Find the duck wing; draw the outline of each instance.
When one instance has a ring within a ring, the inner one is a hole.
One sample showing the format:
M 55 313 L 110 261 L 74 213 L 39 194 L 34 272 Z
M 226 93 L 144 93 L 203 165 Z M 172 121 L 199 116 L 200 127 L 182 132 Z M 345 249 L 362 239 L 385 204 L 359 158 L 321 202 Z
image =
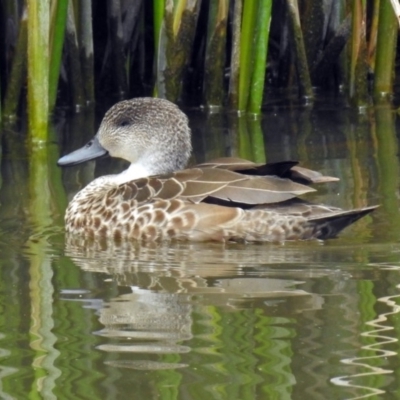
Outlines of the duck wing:
M 199 166 L 201 167 L 179 171 L 166 175 L 155 176 L 134 180 L 120 185 L 108 193 L 108 197 L 120 197 L 124 200 L 136 200 L 139 204 L 154 200 L 169 200 L 178 198 L 193 203 L 199 203 L 207 198 L 212 198 L 238 204 L 238 203 L 251 205 L 277 203 L 291 199 L 303 194 L 314 191 L 312 188 L 295 182 L 289 179 L 275 176 L 269 176 L 247 175 L 227 169 Z
M 220 169 L 224 169 L 241 173 L 246 175 L 269 176 L 276 176 L 282 178 L 286 178 L 298 183 L 307 184 L 326 183 L 340 180 L 338 178 L 324 175 L 320 172 L 299 166 L 297 161 L 284 161 L 269 163 L 255 163 L 251 161 L 239 158 L 231 157 L 223 157 L 198 165 L 198 167 L 203 167 Z

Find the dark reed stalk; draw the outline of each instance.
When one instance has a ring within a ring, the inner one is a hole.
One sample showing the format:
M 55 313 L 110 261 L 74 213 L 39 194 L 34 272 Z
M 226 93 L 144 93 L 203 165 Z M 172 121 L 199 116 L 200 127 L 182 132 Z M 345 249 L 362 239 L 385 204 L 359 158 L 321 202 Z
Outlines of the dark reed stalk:
M 123 30 L 121 16 L 121 5 L 120 0 L 108 0 L 109 25 L 111 45 L 112 70 L 117 89 L 118 96 L 122 99 L 125 98 L 128 92 L 127 80 L 126 61 L 127 63 L 124 47 Z
M 326 9 L 328 1 L 314 0 L 311 0 L 303 2 L 303 8 L 301 16 L 301 20 L 303 28 L 302 33 L 303 31 L 304 42 L 307 60 L 310 71 L 313 69 L 314 63 L 316 61 L 316 57 L 322 49 L 326 31 L 324 30 L 327 25 L 326 21 L 329 17 L 329 13 Z
M 18 2 L 8 0 L 1 2 L 0 24 L 2 35 L 2 39 L 0 42 L 0 85 L 3 91 L 0 95 L 1 100 L 5 94 L 4 101 L 7 96 L 7 86 L 9 86 L 10 75 L 13 69 L 14 61 L 11 57 L 11 54 L 15 54 L 16 49 L 18 45 L 17 32 L 19 33 L 19 25 L 22 13 L 19 12 L 19 6 Z M 0 100 L 0 122 L 3 115 L 6 116 L 6 111 L 5 113 Z M 26 72 L 23 77 L 26 81 Z M 26 49 L 24 56 L 26 59 Z
M 26 75 L 27 67 L 26 63 L 27 41 L 27 11 L 25 7 L 22 13 L 19 28 L 18 37 L 12 61 L 11 70 L 7 80 L 8 80 L 5 94 L 3 116 L 9 119 L 15 119 L 17 116 L 17 110 L 22 88 L 26 79 Z
M 298 7 L 297 0 L 286 0 L 288 12 L 288 17 L 291 34 L 296 70 L 300 96 L 309 99 L 313 99 L 313 93 L 308 65 L 306 55 L 303 36 L 300 21 L 299 11 Z
M 45 1 L 27 0 L 28 22 L 28 68 L 28 101 L 30 132 L 31 140 L 35 142 L 47 141 L 49 109 L 49 49 L 50 1 Z
M 176 102 L 180 99 L 185 70 L 190 58 L 192 51 L 192 46 L 197 23 L 198 11 L 199 13 L 200 0 L 166 0 L 164 16 L 164 21 L 161 31 L 158 56 L 157 71 L 157 91 L 159 96 L 170 100 Z
M 240 60 L 240 53 L 241 31 L 241 17 L 242 13 L 243 1 L 241 0 L 234 0 L 233 16 L 232 21 L 232 42 L 231 49 L 230 70 L 230 74 L 228 94 L 228 103 L 230 108 L 238 110 L 239 105 L 239 82 Z
M 371 16 L 371 20 L 367 47 L 368 63 L 370 70 L 373 71 L 375 70 L 375 57 L 377 42 L 378 27 L 379 17 L 380 0 L 373 0 L 373 11 Z
M 51 113 L 56 103 L 57 93 L 60 71 L 64 41 L 64 37 L 68 10 L 68 0 L 59 0 L 52 2 L 51 7 L 50 41 L 50 55 L 49 78 L 49 110 Z
M 267 59 L 269 35 L 271 22 L 272 0 L 259 0 L 259 7 L 257 15 L 254 49 L 254 65 L 251 80 L 249 102 L 247 108 L 249 112 L 256 114 L 260 113 L 263 98 L 265 79 L 265 75 Z
M 80 58 L 85 95 L 86 105 L 95 103 L 94 78 L 94 55 L 93 40 L 92 17 L 92 7 L 91 0 L 80 0 L 79 4 L 80 8 L 79 28 L 79 38 Z
M 367 77 L 368 75 L 367 52 L 366 41 L 366 9 L 365 0 L 354 0 L 352 7 L 352 26 L 351 45 L 350 68 L 349 97 L 351 104 L 357 107 L 365 107 L 368 102 Z
M 393 92 L 393 83 L 394 73 L 396 42 L 397 44 L 398 27 L 396 17 L 390 4 L 388 1 L 381 1 L 380 4 L 379 19 L 376 52 L 374 89 L 374 96 L 376 100 Z
M 79 111 L 85 104 L 85 99 L 84 88 L 81 65 L 79 53 L 80 54 L 75 18 L 73 2 L 69 0 L 66 31 L 65 36 L 65 40 L 67 48 L 69 64 L 68 72 L 69 83 L 72 93 L 72 103 L 75 110 Z
M 203 85 L 205 101 L 208 107 L 217 107 L 222 105 L 224 94 L 224 75 L 225 63 L 227 23 L 229 4 L 229 0 L 218 0 L 218 2 L 211 2 L 209 8 L 208 28 L 205 61 L 205 72 Z
M 327 81 L 332 73 L 332 67 L 338 60 L 351 34 L 351 15 L 349 14 L 343 21 L 332 38 L 329 41 L 324 49 L 315 59 L 311 73 L 313 83 L 320 84 Z

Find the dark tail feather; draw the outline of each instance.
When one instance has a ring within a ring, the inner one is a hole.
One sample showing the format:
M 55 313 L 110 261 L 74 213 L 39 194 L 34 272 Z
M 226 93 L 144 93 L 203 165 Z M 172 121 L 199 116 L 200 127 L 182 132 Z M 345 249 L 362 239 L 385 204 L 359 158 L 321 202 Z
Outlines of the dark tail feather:
M 380 206 L 373 206 L 369 207 L 347 211 L 339 212 L 331 215 L 312 218 L 308 221 L 314 228 L 313 237 L 324 240 L 324 239 L 333 238 L 337 236 L 337 234 L 345 228 L 371 212 Z

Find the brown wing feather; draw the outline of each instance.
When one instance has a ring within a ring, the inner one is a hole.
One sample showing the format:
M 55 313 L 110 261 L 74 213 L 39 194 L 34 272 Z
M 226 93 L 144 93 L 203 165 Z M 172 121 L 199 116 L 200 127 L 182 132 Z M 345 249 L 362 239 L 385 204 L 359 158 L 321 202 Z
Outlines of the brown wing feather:
M 237 203 L 252 204 L 278 203 L 315 190 L 309 187 L 284 179 L 273 177 L 248 177 L 247 179 L 229 184 L 218 191 L 211 194 L 211 196 L 219 199 L 232 201 Z
M 230 170 L 239 170 L 243 169 L 254 168 L 262 164 L 257 164 L 251 161 L 244 159 L 233 157 L 222 157 L 220 158 L 211 160 L 201 164 L 197 166 L 202 168 L 206 167 L 213 168 L 218 168 Z
M 297 182 L 306 183 L 304 184 L 325 183 L 330 182 L 339 181 L 339 178 L 328 176 L 326 176 L 319 172 L 302 167 L 296 165 L 291 168 L 287 177 Z
M 299 183 L 308 184 L 323 183 L 336 181 L 340 180 L 337 177 L 325 176 L 320 172 L 298 166 L 298 161 L 285 161 L 269 163 L 255 163 L 244 159 L 227 157 L 225 158 L 219 158 L 199 165 L 198 167 L 205 167 L 217 169 L 223 169 L 233 171 L 237 171 L 243 174 L 263 176 L 275 176 L 283 178 L 287 178 Z
M 185 182 L 185 188 L 182 197 L 191 198 L 203 198 L 210 195 L 215 192 L 232 183 L 247 179 L 246 177 L 240 174 L 231 171 L 209 168 L 201 168 L 202 175 L 193 180 Z

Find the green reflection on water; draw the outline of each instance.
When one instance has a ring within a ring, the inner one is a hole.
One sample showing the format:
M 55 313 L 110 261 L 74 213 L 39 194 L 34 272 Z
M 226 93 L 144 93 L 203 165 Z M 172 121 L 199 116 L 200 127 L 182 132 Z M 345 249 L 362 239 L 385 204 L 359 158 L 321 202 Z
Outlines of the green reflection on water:
M 58 150 L 55 144 L 34 147 L 30 152 L 29 161 L 29 219 L 34 229 L 38 233 L 33 233 L 26 244 L 26 248 L 29 253 L 30 266 L 29 270 L 30 276 L 29 286 L 30 290 L 31 317 L 30 336 L 30 345 L 34 352 L 32 365 L 34 373 L 34 379 L 28 398 L 56 398 L 53 394 L 56 379 L 60 376 L 62 372 L 53 364 L 60 354 L 54 347 L 57 339 L 52 331 L 54 327 L 53 310 L 53 304 L 54 288 L 52 282 L 53 274 L 51 259 L 48 255 L 49 244 L 48 239 L 43 233 L 56 223 L 56 219 L 61 216 L 66 203 L 64 190 L 60 184 L 61 173 L 55 174 L 54 164 Z
M 69 197 L 95 175 L 108 169 L 108 164 L 99 163 L 62 171 L 55 166 L 60 151 L 55 142 L 34 150 L 28 155 L 16 132 L 4 139 L 6 151 L 2 161 L 0 197 L 0 312 L 0 397 L 110 399 L 134 396 L 141 398 L 186 399 L 322 398 L 332 395 L 343 398 L 359 395 L 368 390 L 335 385 L 331 379 L 340 376 L 351 376 L 355 384 L 397 392 L 400 384 L 378 374 L 356 379 L 363 368 L 342 363 L 346 359 L 375 353 L 362 347 L 379 344 L 379 340 L 364 334 L 372 329 L 367 323 L 383 314 L 380 297 L 398 293 L 399 271 L 386 272 L 375 264 L 387 262 L 399 267 L 398 148 L 396 134 L 396 115 L 388 108 L 380 107 L 365 120 L 343 111 L 330 117 L 335 123 L 331 133 L 321 129 L 325 123 L 314 112 L 267 115 L 255 120 L 214 115 L 195 129 L 195 141 L 203 151 L 195 153 L 197 162 L 217 156 L 235 155 L 259 161 L 302 157 L 306 166 L 322 168 L 328 174 L 341 176 L 342 182 L 319 189 L 316 199 L 346 208 L 381 202 L 381 209 L 356 224 L 338 239 L 322 244 L 315 242 L 278 245 L 179 244 L 147 246 L 138 244 L 129 246 L 73 241 L 64 249 L 63 214 Z M 398 377 L 398 345 L 390 345 L 397 355 L 365 361 L 372 367 L 391 368 Z M 93 134 L 93 118 L 82 115 L 73 120 L 72 131 Z M 394 329 L 385 333 L 394 338 L 399 335 L 398 315 L 392 315 L 386 323 Z M 84 143 L 86 139 L 71 133 L 71 137 Z M 162 324 L 160 318 L 170 321 L 172 328 Z

